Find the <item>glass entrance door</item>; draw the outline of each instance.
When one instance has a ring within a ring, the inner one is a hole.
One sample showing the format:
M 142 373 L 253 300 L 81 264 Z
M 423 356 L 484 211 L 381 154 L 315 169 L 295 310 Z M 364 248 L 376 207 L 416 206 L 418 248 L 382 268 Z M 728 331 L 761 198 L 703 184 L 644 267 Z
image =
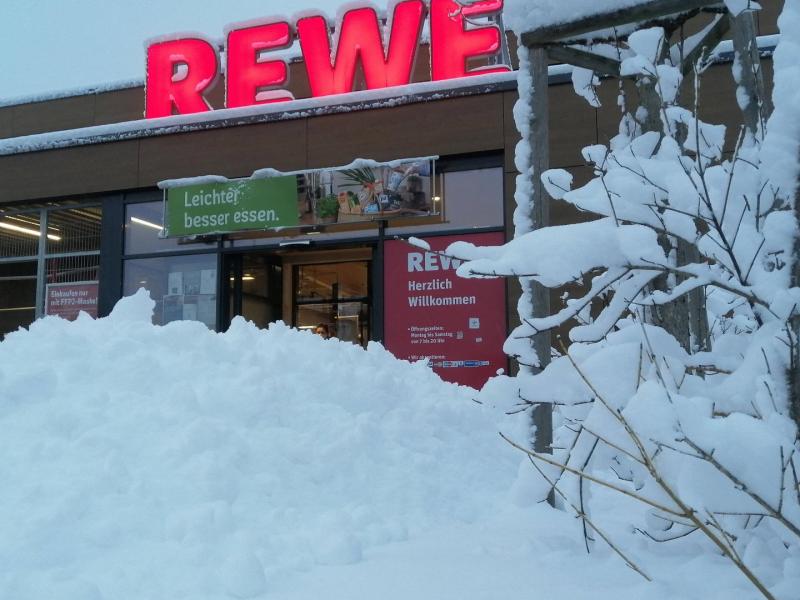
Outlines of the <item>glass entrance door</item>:
M 264 329 L 272 322 L 285 319 L 283 313 L 283 269 L 281 257 L 264 254 L 229 255 L 226 260 L 226 280 L 228 292 L 225 296 L 225 305 L 222 309 L 227 321 L 225 329 L 234 316 L 241 316 Z
M 369 311 L 369 261 L 351 261 L 343 262 L 293 265 L 293 323 L 300 329 L 314 329 L 321 334 L 365 346 L 369 339 L 370 316 Z
M 320 334 L 365 346 L 370 338 L 370 271 L 372 249 L 365 247 L 353 249 L 322 251 L 231 254 L 225 257 L 223 276 L 226 289 L 222 296 L 221 319 L 222 330 L 227 329 L 232 318 L 239 315 L 263 328 L 278 320 L 301 329 L 318 330 Z

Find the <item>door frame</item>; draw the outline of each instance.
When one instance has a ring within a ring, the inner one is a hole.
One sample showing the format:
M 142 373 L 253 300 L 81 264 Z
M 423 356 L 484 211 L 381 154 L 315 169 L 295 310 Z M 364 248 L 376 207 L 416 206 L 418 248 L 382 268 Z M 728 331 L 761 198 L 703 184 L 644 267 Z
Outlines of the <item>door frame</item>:
M 244 256 L 248 254 L 263 255 L 280 262 L 282 266 L 282 319 L 287 325 L 294 326 L 294 267 L 300 265 L 341 263 L 346 262 L 367 262 L 370 266 L 368 270 L 370 276 L 368 289 L 370 317 L 370 331 L 375 327 L 374 318 L 379 316 L 373 295 L 373 262 L 376 258 L 374 244 L 367 244 L 358 247 L 334 248 L 307 250 L 244 249 L 240 252 L 226 252 L 222 254 L 221 266 L 219 270 L 221 282 L 218 320 L 220 332 L 227 330 L 233 315 L 242 315 L 242 281 Z

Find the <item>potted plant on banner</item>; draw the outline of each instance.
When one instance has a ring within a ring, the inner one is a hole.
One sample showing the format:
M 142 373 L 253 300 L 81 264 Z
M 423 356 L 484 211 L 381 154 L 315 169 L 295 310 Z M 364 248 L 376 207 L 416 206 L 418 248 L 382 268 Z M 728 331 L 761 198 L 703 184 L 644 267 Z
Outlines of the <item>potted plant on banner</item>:
M 339 207 L 338 197 L 331 195 L 317 198 L 315 205 L 315 212 L 318 223 L 328 224 L 337 222 L 337 218 Z

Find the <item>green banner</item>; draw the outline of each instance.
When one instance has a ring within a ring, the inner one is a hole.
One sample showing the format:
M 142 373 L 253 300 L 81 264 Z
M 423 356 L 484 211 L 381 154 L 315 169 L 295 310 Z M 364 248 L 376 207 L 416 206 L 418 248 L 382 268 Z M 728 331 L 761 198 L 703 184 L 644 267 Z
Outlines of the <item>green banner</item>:
M 261 230 L 295 226 L 299 225 L 297 180 L 295 176 L 281 176 L 268 178 L 235 180 L 222 183 L 208 183 L 168 188 L 165 194 L 164 237 L 179 237 L 208 234 L 220 234 L 246 230 Z

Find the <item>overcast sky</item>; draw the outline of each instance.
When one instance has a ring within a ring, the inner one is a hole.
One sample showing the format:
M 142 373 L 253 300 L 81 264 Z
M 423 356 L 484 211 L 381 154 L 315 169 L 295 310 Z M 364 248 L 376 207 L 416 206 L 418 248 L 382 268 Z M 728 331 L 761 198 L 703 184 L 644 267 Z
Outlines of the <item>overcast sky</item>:
M 276 15 L 290 15 L 305 9 L 317 8 L 333 16 L 345 0 L 34 0 L 0 0 L 0 101 L 21 97 L 90 86 L 123 80 L 144 79 L 144 41 L 150 37 L 184 31 L 200 32 L 221 39 L 225 25 L 239 21 Z M 378 0 L 378 7 L 386 4 Z

